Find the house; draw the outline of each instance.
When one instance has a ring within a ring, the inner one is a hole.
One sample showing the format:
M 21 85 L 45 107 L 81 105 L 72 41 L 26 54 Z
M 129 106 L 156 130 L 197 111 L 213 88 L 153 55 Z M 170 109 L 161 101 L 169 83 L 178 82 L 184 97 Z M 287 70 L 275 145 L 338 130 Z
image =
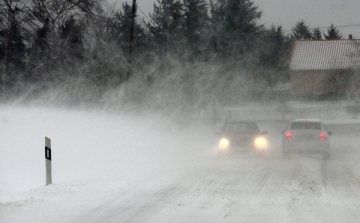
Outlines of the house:
M 360 40 L 353 40 L 349 35 L 349 39 L 337 40 L 303 40 L 294 42 L 290 64 L 290 74 L 291 88 L 290 92 L 293 97 L 312 98 L 325 96 L 334 91 L 344 94 L 345 84 L 349 82 L 349 76 L 360 68 Z

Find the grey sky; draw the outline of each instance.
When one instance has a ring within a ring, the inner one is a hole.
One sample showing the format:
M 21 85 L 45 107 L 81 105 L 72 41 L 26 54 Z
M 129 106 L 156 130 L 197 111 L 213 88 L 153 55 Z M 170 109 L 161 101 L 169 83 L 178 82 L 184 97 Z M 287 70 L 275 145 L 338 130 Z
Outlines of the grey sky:
M 310 28 L 323 27 L 327 27 L 333 24 L 337 26 L 360 24 L 360 0 L 253 0 L 255 3 L 263 13 L 262 17 L 259 23 L 269 27 L 273 24 L 277 26 L 282 25 L 285 30 L 290 30 L 296 23 L 302 19 L 305 21 Z M 344 38 L 347 38 L 349 34 L 353 34 L 354 38 L 360 38 L 360 26 L 355 26 L 351 27 L 345 27 L 339 28 Z M 153 11 L 153 4 L 158 0 L 137 0 L 138 5 L 142 11 L 144 11 L 148 17 L 148 13 Z M 131 5 L 132 0 L 117 0 L 119 5 L 126 1 Z M 323 32 L 326 32 L 326 29 L 322 29 Z M 140 11 L 139 15 L 143 17 Z

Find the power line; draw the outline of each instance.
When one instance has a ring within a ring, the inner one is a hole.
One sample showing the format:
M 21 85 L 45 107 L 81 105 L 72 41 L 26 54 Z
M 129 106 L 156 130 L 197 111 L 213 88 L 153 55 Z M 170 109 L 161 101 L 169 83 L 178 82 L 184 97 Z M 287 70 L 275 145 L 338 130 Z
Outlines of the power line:
M 360 24 L 351 24 L 353 25 L 348 25 L 336 26 L 337 28 L 348 27 L 360 26 Z M 328 28 L 330 27 L 325 27 Z
M 137 7 L 142 14 L 151 22 L 154 24 L 156 23 L 151 19 L 143 12 L 139 6 L 137 6 Z
M 360 26 L 360 24 L 352 24 L 348 25 L 344 25 L 338 26 L 333 26 L 336 28 L 352 27 Z M 309 30 L 320 29 L 327 29 L 331 27 L 317 27 L 315 28 L 309 28 Z M 292 30 L 286 30 L 283 32 L 290 32 L 294 30 Z
M 149 20 L 151 20 L 141 9 L 137 4 L 137 7 L 144 16 Z

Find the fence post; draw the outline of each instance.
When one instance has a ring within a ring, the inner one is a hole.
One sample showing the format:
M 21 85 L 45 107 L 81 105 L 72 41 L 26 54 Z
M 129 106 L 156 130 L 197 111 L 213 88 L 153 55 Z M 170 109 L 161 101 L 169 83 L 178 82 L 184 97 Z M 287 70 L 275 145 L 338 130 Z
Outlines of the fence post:
M 51 140 L 49 138 L 45 137 L 45 153 L 46 171 L 46 185 L 52 184 L 52 177 L 51 160 Z

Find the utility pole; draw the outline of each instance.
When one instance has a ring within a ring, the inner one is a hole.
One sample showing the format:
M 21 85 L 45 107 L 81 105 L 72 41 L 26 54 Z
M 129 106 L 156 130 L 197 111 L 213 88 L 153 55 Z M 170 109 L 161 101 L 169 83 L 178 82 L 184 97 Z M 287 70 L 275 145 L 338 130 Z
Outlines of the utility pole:
M 136 0 L 133 0 L 132 5 L 131 23 L 130 32 L 129 48 L 128 57 L 129 68 L 127 72 L 127 77 L 125 78 L 129 79 L 132 74 L 132 50 L 133 46 L 134 32 L 135 21 L 136 11 Z

